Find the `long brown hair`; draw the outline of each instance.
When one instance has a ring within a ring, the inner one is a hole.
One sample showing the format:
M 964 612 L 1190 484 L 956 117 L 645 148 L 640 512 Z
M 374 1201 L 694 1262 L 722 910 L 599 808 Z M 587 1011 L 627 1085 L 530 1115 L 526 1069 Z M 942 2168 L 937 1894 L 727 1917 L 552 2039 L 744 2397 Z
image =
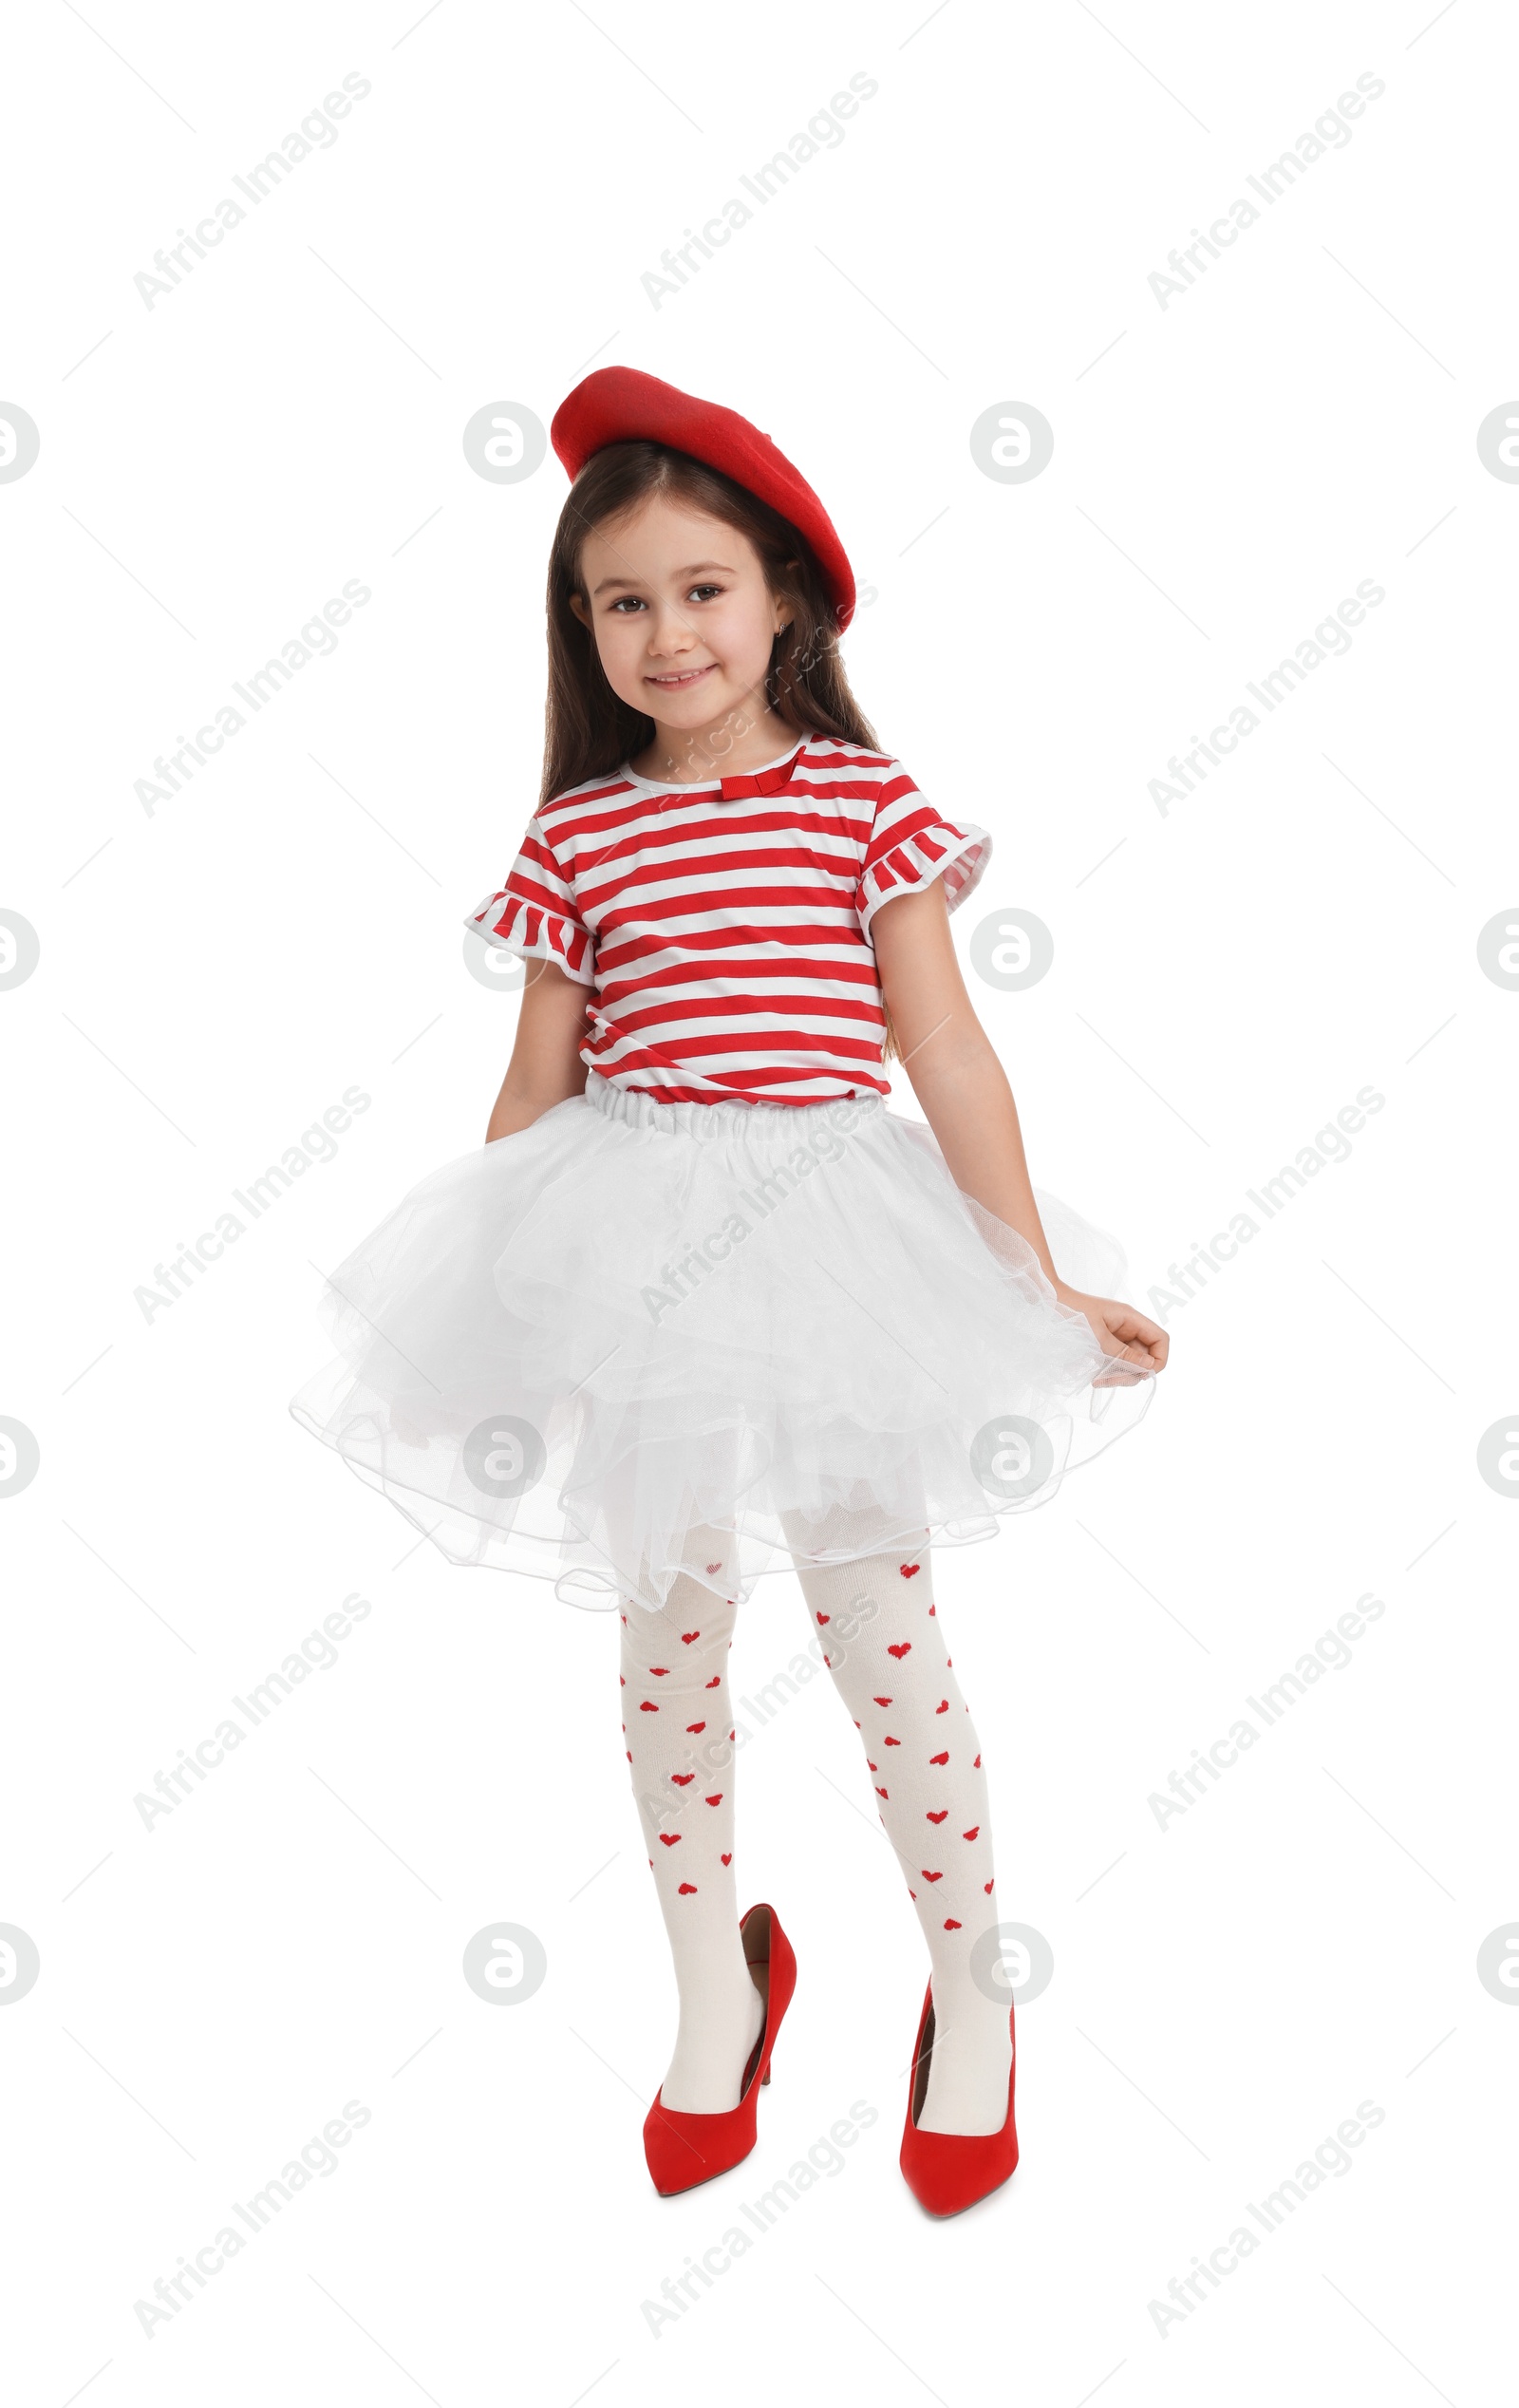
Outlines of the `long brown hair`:
M 740 530 L 754 544 L 771 594 L 791 606 L 790 623 L 775 637 L 764 683 L 766 703 L 796 732 L 830 735 L 878 752 L 880 742 L 853 693 L 840 651 L 838 623 L 815 554 L 797 527 L 744 486 L 692 456 L 650 440 L 635 439 L 604 446 L 583 466 L 563 506 L 552 543 L 547 582 L 548 681 L 540 806 L 572 786 L 610 772 L 645 750 L 654 739 L 655 721 L 618 698 L 602 669 L 593 633 L 570 606 L 573 594 L 590 608 L 580 563 L 586 536 L 656 495 L 681 501 Z M 900 1058 L 895 1035 L 883 1001 L 885 1060 Z

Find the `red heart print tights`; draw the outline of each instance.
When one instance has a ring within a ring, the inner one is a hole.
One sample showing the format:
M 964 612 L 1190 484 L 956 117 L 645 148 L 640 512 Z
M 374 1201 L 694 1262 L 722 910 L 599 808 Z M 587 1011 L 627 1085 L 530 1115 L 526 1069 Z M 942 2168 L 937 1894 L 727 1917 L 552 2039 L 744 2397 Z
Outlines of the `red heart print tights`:
M 1010 2052 L 1007 1997 L 992 1985 L 989 1997 L 970 1968 L 975 1942 L 999 1920 L 985 1772 L 980 1740 L 952 1670 L 933 1594 L 931 1557 L 926 1545 L 821 1569 L 797 1567 L 806 1606 L 832 1679 L 861 1736 L 870 1788 L 884 1833 L 896 1856 L 929 1948 L 936 2040 L 920 2127 L 952 2133 L 987 2133 L 1005 2119 Z M 733 2108 L 763 2013 L 742 1956 L 735 1867 L 735 1715 L 727 1665 L 737 1608 L 703 1583 L 681 1575 L 660 1613 L 626 1599 L 621 1608 L 620 1699 L 632 1785 L 674 1963 L 681 2009 L 676 2047 L 662 2088 L 665 2104 L 697 2114 Z M 733 1542 L 726 1533 L 696 1533 L 703 1571 L 719 1572 Z

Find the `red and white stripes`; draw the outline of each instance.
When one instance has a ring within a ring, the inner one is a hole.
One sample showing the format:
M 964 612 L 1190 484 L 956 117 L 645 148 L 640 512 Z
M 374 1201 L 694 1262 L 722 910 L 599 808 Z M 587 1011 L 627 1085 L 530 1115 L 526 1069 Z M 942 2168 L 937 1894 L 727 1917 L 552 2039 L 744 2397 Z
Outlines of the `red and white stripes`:
M 592 1031 L 580 1052 L 588 1065 L 619 1085 L 676 1102 L 735 1098 L 799 1105 L 890 1087 L 880 1072 L 884 1015 L 869 926 L 883 903 L 941 875 L 951 911 L 976 887 L 992 843 L 985 829 L 942 818 L 895 760 L 834 738 L 808 737 L 764 769 L 695 786 L 663 787 L 624 769 L 568 790 L 534 814 L 508 879 L 467 921 L 491 943 L 555 965 L 595 991 Z

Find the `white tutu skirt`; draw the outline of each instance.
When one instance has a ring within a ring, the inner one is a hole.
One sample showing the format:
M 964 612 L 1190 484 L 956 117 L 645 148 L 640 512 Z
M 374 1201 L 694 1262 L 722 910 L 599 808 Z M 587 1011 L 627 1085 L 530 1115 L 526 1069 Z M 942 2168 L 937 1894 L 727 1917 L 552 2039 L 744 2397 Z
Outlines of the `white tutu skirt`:
M 1153 1376 L 1104 1356 L 1084 1316 L 1060 1303 L 1026 1241 L 959 1191 L 929 1131 L 887 1110 L 878 1096 L 801 1106 L 664 1103 L 590 1074 L 587 1093 L 426 1176 L 332 1274 L 321 1311 L 339 1355 L 291 1401 L 291 1412 L 429 1537 L 451 1562 L 546 1575 L 565 1602 L 609 1608 L 628 1599 L 659 1609 L 682 1571 L 727 1598 L 742 1598 L 764 1571 L 980 1539 L 1053 1496 L 1062 1477 L 1134 1424 L 1149 1403 Z M 1039 1208 L 1061 1278 L 1088 1292 L 1116 1295 L 1125 1268 L 1121 1250 L 1057 1198 L 1040 1193 Z

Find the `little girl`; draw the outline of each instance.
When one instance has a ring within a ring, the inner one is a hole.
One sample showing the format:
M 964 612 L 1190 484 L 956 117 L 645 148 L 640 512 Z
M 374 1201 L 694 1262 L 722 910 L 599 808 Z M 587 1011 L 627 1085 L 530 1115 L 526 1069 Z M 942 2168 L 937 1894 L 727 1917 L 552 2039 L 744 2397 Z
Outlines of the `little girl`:
M 1012 2018 L 1000 1972 L 986 1767 L 936 1613 L 930 1544 L 987 1537 L 1142 1412 L 1168 1349 L 1159 1326 L 1072 1280 L 1114 1281 L 1123 1258 L 1070 1209 L 1031 1188 L 1012 1092 L 963 986 L 948 920 L 985 875 L 987 831 L 932 806 L 877 740 L 850 689 L 837 641 L 855 605 L 851 565 L 817 496 L 747 420 L 635 371 L 608 367 L 584 379 L 553 417 L 553 444 L 572 480 L 549 559 L 547 746 L 540 800 L 506 881 L 468 924 L 527 963 L 516 1043 L 481 1149 L 426 1177 L 336 1271 L 324 1312 L 341 1356 L 291 1402 L 294 1415 L 426 1532 L 450 1561 L 546 1573 L 562 1599 L 617 1606 L 625 1749 L 673 1958 L 681 2008 L 674 2053 L 644 2130 L 648 2170 L 665 2195 L 711 2178 L 746 2155 L 796 1962 L 772 1907 L 737 1911 L 729 1647 L 738 1607 L 765 1569 L 793 1562 L 831 1674 L 861 1736 L 880 1817 L 914 1901 L 930 1959 L 905 2120 L 901 2170 L 926 2209 L 953 2213 L 1005 2180 L 1016 2163 Z M 888 1111 L 885 1060 L 901 1062 L 928 1127 Z

